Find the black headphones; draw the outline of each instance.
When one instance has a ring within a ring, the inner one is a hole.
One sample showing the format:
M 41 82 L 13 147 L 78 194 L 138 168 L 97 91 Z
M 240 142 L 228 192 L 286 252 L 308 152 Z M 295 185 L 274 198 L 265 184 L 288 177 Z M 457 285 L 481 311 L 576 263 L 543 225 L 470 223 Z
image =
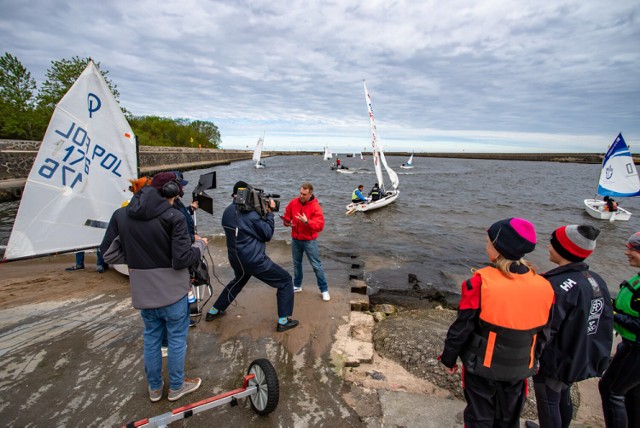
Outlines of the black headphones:
M 165 198 L 169 199 L 178 196 L 180 193 L 180 185 L 177 181 L 177 178 L 176 180 L 170 181 L 164 184 L 161 190 L 161 195 Z

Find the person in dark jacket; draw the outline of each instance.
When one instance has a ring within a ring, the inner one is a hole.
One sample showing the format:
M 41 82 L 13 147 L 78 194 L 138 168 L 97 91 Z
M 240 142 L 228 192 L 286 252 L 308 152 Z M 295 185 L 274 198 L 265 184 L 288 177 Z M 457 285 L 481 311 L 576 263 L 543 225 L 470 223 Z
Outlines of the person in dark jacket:
M 167 335 L 169 348 L 168 367 L 170 383 L 168 399 L 174 401 L 199 388 L 201 382 L 200 378 L 189 379 L 184 377 L 184 367 L 189 316 L 187 294 L 190 288 L 188 266 L 193 265 L 202 257 L 208 240 L 196 236 L 192 245 L 188 232 L 184 215 L 172 207 L 175 197 L 180 193 L 180 185 L 173 173 L 158 173 L 149 185 L 136 193 L 128 205 L 115 211 L 111 219 L 100 248 L 105 255 L 118 236 L 128 266 L 133 308 L 140 309 L 144 325 L 144 363 L 150 400 L 154 402 L 161 400 L 163 389 L 161 343 L 163 334 Z
M 462 292 L 457 317 L 449 329 L 445 340 L 444 349 L 439 359 L 449 374 L 454 374 L 458 367 L 456 361 L 459 356 L 465 366 L 462 374 L 463 390 L 467 405 L 463 414 L 465 426 L 474 428 L 507 427 L 517 428 L 527 392 L 526 379 L 535 372 L 541 348 L 548 339 L 548 324 L 554 297 L 553 289 L 547 280 L 536 274 L 531 264 L 522 257 L 534 250 L 536 242 L 536 233 L 533 225 L 524 218 L 508 218 L 492 224 L 487 231 L 485 250 L 492 265 L 475 271 L 473 276 L 462 283 Z
M 640 272 L 629 280 L 622 283 L 613 305 L 614 315 L 614 329 L 622 338 L 610 365 L 599 382 L 599 390 L 601 395 L 605 424 L 607 428 L 623 428 L 640 426 Z M 628 238 L 625 252 L 630 266 L 640 269 L 640 231 Z
M 276 295 L 277 299 L 278 321 L 276 328 L 277 332 L 283 332 L 297 326 L 300 322 L 290 318 L 293 312 L 294 301 L 293 296 L 293 282 L 290 274 L 266 255 L 266 242 L 270 241 L 273 236 L 275 226 L 274 221 L 274 215 L 271 209 L 275 208 L 275 201 L 271 200 L 269 208 L 264 219 L 256 210 L 245 211 L 240 210 L 235 202 L 228 206 L 223 213 L 222 221 L 227 243 L 228 258 L 235 275 L 233 279 L 227 284 L 207 314 L 205 320 L 211 321 L 223 315 L 228 307 L 235 299 L 252 276 L 277 289 Z M 248 184 L 239 180 L 234 186 L 232 196 L 235 197 L 239 190 L 248 188 Z
M 553 232 L 548 247 L 550 261 L 559 266 L 543 274 L 553 287 L 556 298 L 550 328 L 551 339 L 542 352 L 539 371 L 533 376 L 539 422 L 542 428 L 568 428 L 574 413 L 570 393 L 572 383 L 601 375 L 608 366 L 613 337 L 613 313 L 610 295 L 605 281 L 596 273 L 590 270 L 584 260 L 591 255 L 596 246 L 596 239 L 600 232 L 598 228 L 588 225 L 570 225 L 560 227 Z M 534 426 L 527 421 L 527 427 Z

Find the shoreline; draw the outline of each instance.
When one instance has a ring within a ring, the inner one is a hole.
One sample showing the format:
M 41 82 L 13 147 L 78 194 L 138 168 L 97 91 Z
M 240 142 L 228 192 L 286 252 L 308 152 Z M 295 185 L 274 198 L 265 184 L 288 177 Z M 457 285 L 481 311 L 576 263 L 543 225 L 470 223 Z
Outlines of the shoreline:
M 7 399 L 0 409 L 4 421 L 12 424 L 117 425 L 146 416 L 156 415 L 238 386 L 237 381 L 249 361 L 262 356 L 272 361 L 280 379 L 280 405 L 272 415 L 260 420 L 260 426 L 343 426 L 348 427 L 417 426 L 460 427 L 462 408 L 460 377 L 447 375 L 437 361 L 449 325 L 456 312 L 433 305 L 415 310 L 402 308 L 376 323 L 366 294 L 356 293 L 354 285 L 367 288 L 365 282 L 349 280 L 354 268 L 348 260 L 327 261 L 326 272 L 332 286 L 330 302 L 321 302 L 312 271 L 306 271 L 303 293 L 296 293 L 294 315 L 302 325 L 284 334 L 274 332 L 275 290 L 253 279 L 224 318 L 214 322 L 201 322 L 189 332 L 186 373 L 203 378 L 203 389 L 177 403 L 150 403 L 146 395 L 141 344 L 142 328 L 138 312 L 130 306 L 129 280 L 111 269 L 103 274 L 96 274 L 94 253 L 87 254 L 85 271 L 65 272 L 64 268 L 74 263 L 73 253 L 0 264 L 0 352 L 6 365 L 0 372 L 0 390 Z M 596 379 L 578 383 L 580 402 L 572 427 L 603 427 Z M 221 424 L 251 425 L 257 421 L 247 404 L 234 408 L 210 411 L 190 422 L 201 427 L 213 417 Z M 233 275 L 226 259 L 226 248 L 222 241 L 208 245 L 213 257 L 213 300 L 223 287 L 215 280 L 228 281 Z M 291 272 L 290 253 L 281 247 L 268 252 L 271 258 Z M 536 416 L 529 410 L 521 419 L 521 423 Z M 70 401 L 64 391 L 73 391 L 74 399 Z M 427 414 L 431 425 L 423 425 Z

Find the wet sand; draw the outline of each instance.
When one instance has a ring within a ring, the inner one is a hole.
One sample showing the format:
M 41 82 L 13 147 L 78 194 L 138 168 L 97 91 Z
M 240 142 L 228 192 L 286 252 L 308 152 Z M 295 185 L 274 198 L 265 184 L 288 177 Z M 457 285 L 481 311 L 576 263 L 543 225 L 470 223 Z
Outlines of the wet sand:
M 330 350 L 335 332 L 348 318 L 349 310 L 346 264 L 328 261 L 326 268 L 332 298 L 330 302 L 322 302 L 311 267 L 305 266 L 304 291 L 295 295 L 294 318 L 300 320 L 300 326 L 285 333 L 276 333 L 276 307 L 275 290 L 256 280 L 251 281 L 221 319 L 210 322 L 202 321 L 189 331 L 186 370 L 186 375 L 203 377 L 203 384 L 199 390 L 173 403 L 166 401 L 166 386 L 163 400 L 154 404 L 148 400 L 142 357 L 142 323 L 138 311 L 131 308 L 128 278 L 111 269 L 101 275 L 95 271 L 95 255 L 87 253 L 84 271 L 65 272 L 64 268 L 73 265 L 73 254 L 0 265 L 0 354 L 3 362 L 0 373 L 0 417 L 7 426 L 114 426 L 164 413 L 175 407 L 198 401 L 219 393 L 239 388 L 250 363 L 257 358 L 268 358 L 275 367 L 280 380 L 280 403 L 269 417 L 258 417 L 250 408 L 249 399 L 241 399 L 237 407 L 224 406 L 193 416 L 189 426 L 231 425 L 238 426 L 360 426 L 359 416 L 341 399 L 343 384 L 339 371 L 331 363 Z M 210 245 L 217 277 L 224 283 L 233 277 L 226 258 L 226 249 Z M 290 253 L 284 245 L 275 245 L 272 258 L 291 272 Z M 213 277 L 214 295 L 207 308 L 212 304 L 222 287 Z M 169 382 L 165 371 L 165 386 Z

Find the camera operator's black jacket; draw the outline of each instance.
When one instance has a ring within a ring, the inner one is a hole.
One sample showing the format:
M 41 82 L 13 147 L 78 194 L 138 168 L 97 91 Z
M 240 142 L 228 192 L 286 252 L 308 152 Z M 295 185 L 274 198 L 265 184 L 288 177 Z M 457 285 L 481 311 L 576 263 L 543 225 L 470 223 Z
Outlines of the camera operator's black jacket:
M 239 211 L 237 204 L 232 204 L 225 209 L 222 218 L 222 224 L 226 236 L 228 256 L 231 263 L 240 263 L 246 268 L 253 271 L 259 271 L 263 263 L 269 260 L 265 253 L 266 247 L 266 242 L 270 241 L 273 236 L 274 230 L 274 215 L 271 211 L 267 213 L 265 219 L 262 219 L 259 213 L 255 210 L 247 211 Z
M 119 236 L 129 271 L 133 307 L 140 309 L 160 308 L 175 303 L 188 293 L 190 286 L 188 267 L 196 263 L 201 258 L 205 248 L 204 241 L 197 241 L 192 245 L 184 215 L 169 204 L 167 199 L 163 198 L 157 189 L 147 186 L 135 194 L 128 205 L 115 211 L 111 219 L 100 248 L 101 252 L 105 254 L 117 236 Z
M 596 273 L 589 270 L 589 266 L 583 262 L 574 262 L 551 270 L 541 275 L 552 284 L 556 296 L 551 325 L 551 339 L 543 350 L 540 360 L 540 372 L 546 376 L 568 384 L 589 378 L 600 376 L 608 366 L 613 334 L 613 311 L 610 295 L 605 281 Z

